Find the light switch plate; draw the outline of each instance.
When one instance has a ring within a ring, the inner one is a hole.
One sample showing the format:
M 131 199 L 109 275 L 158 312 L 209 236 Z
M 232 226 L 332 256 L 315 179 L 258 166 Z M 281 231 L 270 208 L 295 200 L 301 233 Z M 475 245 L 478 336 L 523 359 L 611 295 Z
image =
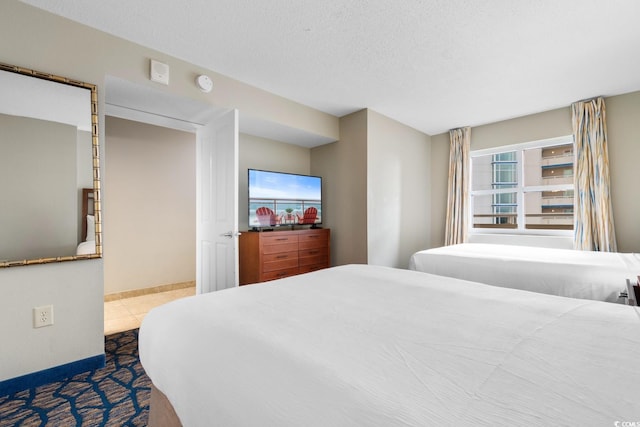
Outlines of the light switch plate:
M 152 59 L 150 62 L 150 80 L 163 84 L 168 85 L 169 83 L 169 67 L 168 65 Z

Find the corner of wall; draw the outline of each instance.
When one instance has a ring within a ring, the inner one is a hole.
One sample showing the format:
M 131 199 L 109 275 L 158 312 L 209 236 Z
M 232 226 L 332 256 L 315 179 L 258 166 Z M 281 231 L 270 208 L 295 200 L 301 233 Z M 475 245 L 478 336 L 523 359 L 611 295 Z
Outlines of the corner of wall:
M 431 193 L 431 208 L 430 212 L 431 236 L 430 247 L 438 247 L 444 245 L 444 239 L 446 215 L 449 156 L 449 137 L 448 133 L 444 133 L 431 136 L 431 161 L 430 165 Z

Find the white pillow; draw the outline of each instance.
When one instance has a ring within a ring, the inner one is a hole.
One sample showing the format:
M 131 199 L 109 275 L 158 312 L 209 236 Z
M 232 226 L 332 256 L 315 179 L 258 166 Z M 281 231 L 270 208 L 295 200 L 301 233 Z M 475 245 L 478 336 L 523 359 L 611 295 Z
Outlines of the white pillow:
M 93 215 L 87 215 L 86 220 L 86 231 L 87 229 L 86 237 L 85 241 L 95 241 L 95 219 Z

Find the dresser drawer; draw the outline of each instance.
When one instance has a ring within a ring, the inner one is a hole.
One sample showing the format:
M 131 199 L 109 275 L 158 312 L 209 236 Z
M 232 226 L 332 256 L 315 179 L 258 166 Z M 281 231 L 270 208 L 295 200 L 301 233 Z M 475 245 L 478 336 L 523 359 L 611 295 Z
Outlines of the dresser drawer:
M 286 269 L 269 272 L 267 272 L 262 275 L 262 279 L 265 281 L 273 280 L 277 279 L 291 276 L 299 274 L 298 266 L 294 268 Z
M 317 247 L 302 249 L 299 250 L 298 255 L 300 258 L 307 257 L 315 257 L 322 256 L 326 258 L 328 254 L 328 249 L 326 245 L 323 247 Z
M 298 258 L 298 251 L 293 250 L 295 251 L 283 252 L 265 253 L 262 258 L 263 263 L 269 262 L 289 260 Z
M 312 248 L 302 249 L 299 252 L 299 263 L 300 267 L 313 265 L 317 264 L 323 267 L 328 267 L 328 248 L 326 244 L 325 246 Z
M 299 249 L 317 248 L 326 247 L 328 246 L 328 235 L 323 233 L 324 234 L 315 234 L 301 235 L 299 242 Z
M 263 245 L 283 244 L 288 243 L 297 243 L 299 236 L 294 234 L 292 235 L 275 235 L 263 236 L 262 239 Z
M 297 268 L 299 264 L 298 263 L 298 257 L 293 258 L 263 263 L 263 273 L 279 270 L 287 269 L 292 268 Z
M 310 265 L 314 265 L 317 264 L 326 267 L 328 266 L 328 260 L 327 255 L 316 255 L 318 256 L 304 257 L 299 258 L 299 266 L 302 267 Z
M 299 273 L 301 274 L 323 269 L 328 267 L 325 262 L 324 264 L 315 264 L 303 266 L 299 267 Z
M 266 255 L 282 253 L 291 252 L 296 252 L 298 249 L 298 242 L 283 242 L 285 243 L 271 244 L 267 244 L 262 246 L 262 252 L 263 256 Z

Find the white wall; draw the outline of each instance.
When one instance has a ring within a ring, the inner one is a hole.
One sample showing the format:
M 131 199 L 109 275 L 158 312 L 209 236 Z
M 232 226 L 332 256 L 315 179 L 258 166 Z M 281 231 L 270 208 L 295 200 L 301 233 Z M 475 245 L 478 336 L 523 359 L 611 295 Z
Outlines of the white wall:
M 195 134 L 112 117 L 106 117 L 104 197 L 107 202 L 103 212 L 105 229 L 104 248 L 104 293 L 107 294 L 195 280 L 196 225 L 195 220 L 195 153 L 196 139 Z
M 367 230 L 368 264 L 407 268 L 411 254 L 426 247 L 430 241 L 430 172 L 429 167 L 431 142 L 429 136 L 368 109 L 367 182 Z

